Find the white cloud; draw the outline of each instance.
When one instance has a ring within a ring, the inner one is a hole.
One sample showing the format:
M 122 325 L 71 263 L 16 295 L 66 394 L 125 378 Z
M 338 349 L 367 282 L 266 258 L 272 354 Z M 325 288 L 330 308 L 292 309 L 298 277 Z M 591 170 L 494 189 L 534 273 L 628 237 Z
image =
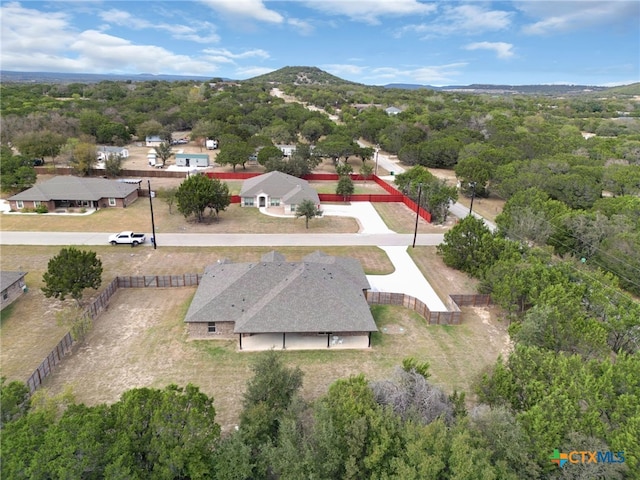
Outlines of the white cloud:
M 640 21 L 640 4 L 636 1 L 566 1 L 564 2 L 515 2 L 515 7 L 528 16 L 541 19 L 523 27 L 523 32 L 532 35 L 544 35 L 562 32 L 586 29 L 601 25 L 608 25 L 622 28 L 626 25 L 636 29 Z
M 50 12 L 44 15 L 40 11 L 26 8 L 17 3 L 8 3 L 0 6 L 0 38 L 2 47 L 0 54 L 3 68 L 11 68 L 7 61 L 8 57 L 14 59 L 23 55 L 30 56 L 35 52 L 41 52 L 43 56 L 47 54 L 52 54 L 64 48 L 75 39 L 76 34 L 69 25 L 70 19 L 67 14 Z
M 271 68 L 260 67 L 254 66 L 249 66 L 236 69 L 237 79 L 246 79 L 265 74 L 275 71 L 277 69 Z
M 426 15 L 431 13 L 437 9 L 436 4 L 430 4 L 422 3 L 416 0 L 313 0 L 304 2 L 307 7 L 317 10 L 330 15 L 343 15 L 348 17 L 352 20 L 372 24 L 380 24 L 380 18 L 388 16 Z
M 216 26 L 208 22 L 199 21 L 195 27 L 173 23 L 169 24 L 167 23 L 151 22 L 142 18 L 134 17 L 128 12 L 122 10 L 113 9 L 106 11 L 102 11 L 98 14 L 107 25 L 113 24 L 130 28 L 134 30 L 141 30 L 148 29 L 162 31 L 169 33 L 172 38 L 191 41 L 204 44 L 217 43 L 220 41 L 220 36 L 215 33 Z
M 439 35 L 464 35 L 477 34 L 487 32 L 504 30 L 510 27 L 512 22 L 513 13 L 499 10 L 488 10 L 476 5 L 461 5 L 454 7 L 445 7 L 440 15 L 433 21 L 428 23 L 408 25 L 398 31 L 395 36 L 402 36 L 403 34 L 413 32 L 428 38 Z
M 205 49 L 204 53 L 218 56 L 231 59 L 240 59 L 257 57 L 265 59 L 269 58 L 270 56 L 267 52 L 261 49 L 250 50 L 240 53 L 235 54 L 227 49 Z
M 293 27 L 296 32 L 302 35 L 307 35 L 311 34 L 314 30 L 313 26 L 307 22 L 303 20 L 294 18 L 287 18 L 287 24 Z
M 358 75 L 362 74 L 366 67 L 348 64 L 328 64 L 326 65 L 322 65 L 320 68 L 332 74 L 337 76 L 346 75 Z
M 242 18 L 247 18 L 263 22 L 280 24 L 284 22 L 284 17 L 276 11 L 268 9 L 264 4 L 262 0 L 199 0 L 205 5 L 216 11 L 226 15 Z
M 461 74 L 459 70 L 467 65 L 466 63 L 453 63 L 451 64 L 402 69 L 391 67 L 381 67 L 372 69 L 370 74 L 365 77 L 368 80 L 379 83 L 383 80 L 385 83 L 400 82 L 413 82 L 423 84 L 434 84 L 432 85 L 444 84 L 453 81 L 455 77 Z
M 136 45 L 124 39 L 106 34 L 95 30 L 87 30 L 79 35 L 76 41 L 70 45 L 70 49 L 77 53 L 79 62 L 84 66 L 84 70 L 95 71 L 163 73 L 170 72 L 181 72 L 193 74 L 208 74 L 215 68 L 211 63 L 181 55 L 177 55 L 161 47 L 150 45 Z
M 466 45 L 464 48 L 467 50 L 491 50 L 495 52 L 498 58 L 502 59 L 506 59 L 510 58 L 514 56 L 513 45 L 508 43 L 502 42 L 476 42 Z

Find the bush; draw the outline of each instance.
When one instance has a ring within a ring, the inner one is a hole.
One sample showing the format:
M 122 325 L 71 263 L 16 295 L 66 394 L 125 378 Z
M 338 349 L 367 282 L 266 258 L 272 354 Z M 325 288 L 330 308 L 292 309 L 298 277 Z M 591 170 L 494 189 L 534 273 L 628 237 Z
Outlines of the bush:
M 45 205 L 44 204 L 40 204 L 34 209 L 36 213 L 42 214 L 47 213 L 48 213 L 48 207 Z

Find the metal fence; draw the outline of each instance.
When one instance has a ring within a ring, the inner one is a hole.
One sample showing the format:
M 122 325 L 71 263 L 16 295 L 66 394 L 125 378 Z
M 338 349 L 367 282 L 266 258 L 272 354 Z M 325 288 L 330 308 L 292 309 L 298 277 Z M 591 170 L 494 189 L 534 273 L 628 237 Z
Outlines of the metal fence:
M 70 352 L 73 344 L 73 340 L 69 331 L 58 344 L 40 364 L 27 380 L 27 386 L 32 394 L 42 383 L 47 376 L 50 375 L 54 367 L 59 363 L 66 354 Z
M 186 287 L 199 285 L 202 275 L 198 274 L 185 274 L 181 275 L 149 276 L 120 276 L 115 279 L 119 288 L 147 288 L 151 287 L 158 288 Z

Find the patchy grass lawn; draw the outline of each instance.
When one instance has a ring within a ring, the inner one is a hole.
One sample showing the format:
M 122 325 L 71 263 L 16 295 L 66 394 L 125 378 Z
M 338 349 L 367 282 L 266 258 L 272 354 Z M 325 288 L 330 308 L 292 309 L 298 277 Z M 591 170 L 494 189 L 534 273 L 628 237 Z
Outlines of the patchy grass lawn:
M 218 420 L 225 429 L 231 429 L 240 414 L 242 393 L 251 374 L 250 365 L 259 353 L 237 352 L 236 340 L 189 341 L 183 321 L 195 288 L 174 289 L 121 289 L 113 299 L 110 308 L 96 322 L 86 341 L 72 356 L 68 357 L 45 383 L 52 393 L 59 393 L 68 385 L 72 386 L 78 401 L 91 405 L 103 402 L 115 402 L 126 389 L 145 386 L 161 388 L 170 383 L 185 384 L 190 381 L 215 398 Z M 481 309 L 465 311 L 465 324 L 459 327 L 441 326 L 427 326 L 423 318 L 404 308 L 392 306 L 374 306 L 373 312 L 380 330 L 374 337 L 374 346 L 371 350 L 289 351 L 284 353 L 287 364 L 298 366 L 305 372 L 303 394 L 309 400 L 325 394 L 329 385 L 337 379 L 363 373 L 371 380 L 387 378 L 406 356 L 412 356 L 421 361 L 430 361 L 433 382 L 440 385 L 449 393 L 456 389 L 468 392 L 476 376 L 495 361 L 496 356 L 505 348 L 505 331 L 492 323 L 489 313 Z
M 3 246 L 0 265 L 3 270 L 20 270 L 29 272 L 25 279 L 30 291 L 9 307 L 2 311 L 0 329 L 0 373 L 10 379 L 25 380 L 56 345 L 68 329 L 56 323 L 56 313 L 65 307 L 73 305 L 74 301 L 61 301 L 46 298 L 40 289 L 43 285 L 42 276 L 46 270 L 48 261 L 60 251 L 60 246 Z M 215 247 L 193 247 L 187 248 L 163 247 L 162 251 L 121 249 L 104 246 L 92 247 L 82 247 L 96 252 L 103 264 L 103 285 L 118 275 L 161 275 L 203 272 L 205 266 L 222 258 L 227 258 L 235 262 L 257 261 L 263 254 L 272 251 L 272 247 L 251 248 Z M 364 246 L 360 247 L 326 247 L 321 250 L 330 255 L 347 256 L 359 259 L 366 274 L 391 274 L 394 269 L 385 252 L 377 247 Z M 317 247 L 278 247 L 288 260 L 296 261 L 318 249 Z M 99 292 L 90 289 L 85 292 L 85 299 L 87 303 Z
M 354 194 L 387 194 L 387 192 L 380 186 L 372 180 L 366 182 L 360 181 L 354 181 Z M 338 183 L 337 181 L 333 182 L 329 181 L 312 181 L 308 183 L 319 193 L 335 194 Z
M 389 229 L 401 234 L 414 233 L 415 229 L 415 224 L 416 214 L 407 206 L 403 203 L 393 202 L 395 203 L 372 203 L 372 204 Z M 453 224 L 451 219 L 443 225 L 430 223 L 418 216 L 418 233 L 443 233 Z
M 218 219 L 210 218 L 205 222 L 199 223 L 192 219 L 188 220 L 178 213 L 174 204 L 170 214 L 168 203 L 157 197 L 153 202 L 154 217 L 157 233 L 278 233 L 285 231 L 292 233 L 356 233 L 360 227 L 354 218 L 329 216 L 313 219 L 309 223 L 309 230 L 305 228 L 304 218 L 280 218 L 261 214 L 257 208 L 243 208 L 236 204 L 229 206 L 226 211 L 221 212 Z M 61 231 L 114 232 L 134 229 L 138 231 L 148 232 L 152 231 L 149 198 L 141 198 L 125 209 L 103 209 L 89 215 L 76 216 L 64 215 L 1 215 L 2 229 L 8 231 Z

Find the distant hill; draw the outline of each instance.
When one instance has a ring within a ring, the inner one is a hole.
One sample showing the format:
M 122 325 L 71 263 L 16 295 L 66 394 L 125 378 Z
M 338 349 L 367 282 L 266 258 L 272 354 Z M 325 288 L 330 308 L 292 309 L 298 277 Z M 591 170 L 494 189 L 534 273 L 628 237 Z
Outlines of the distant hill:
M 328 73 L 316 67 L 302 66 L 288 66 L 278 70 L 246 80 L 248 82 L 267 82 L 300 85 L 343 85 L 348 84 L 357 85 L 357 83 L 348 81 Z
M 549 95 L 555 96 L 562 95 L 581 95 L 596 92 L 611 91 L 610 87 L 578 85 L 496 85 L 489 84 L 455 85 L 437 87 L 429 85 L 411 84 L 386 84 L 384 88 L 392 88 L 413 90 L 421 88 L 435 90 L 453 92 L 457 91 L 461 92 L 483 94 L 495 94 L 499 95 L 510 94 Z M 624 87 L 615 87 L 618 88 L 626 88 Z
M 382 86 L 383 88 L 412 90 L 421 89 L 494 95 L 520 94 L 558 96 L 581 95 L 596 93 L 612 95 L 640 95 L 640 83 L 635 83 L 623 86 L 611 87 L 576 85 L 499 85 L 483 84 L 440 86 L 400 83 L 393 83 Z M 8 83 L 97 83 L 103 81 L 179 81 L 190 81 L 205 82 L 213 80 L 220 81 L 239 81 L 233 79 L 216 77 L 142 74 L 132 75 L 43 72 L 30 72 L 0 71 L 0 81 Z M 240 82 L 267 82 L 300 85 L 364 85 L 342 79 L 326 72 L 316 67 L 302 66 L 288 66 L 269 73 L 248 79 Z
M 102 81 L 149 81 L 153 80 L 164 81 L 209 81 L 213 77 L 193 76 L 167 75 L 141 74 L 135 75 L 100 74 L 78 73 L 40 72 L 30 72 L 0 71 L 0 78 L 2 82 L 15 83 L 46 83 L 55 84 L 60 83 L 64 84 L 73 83 L 98 83 Z M 230 79 L 222 79 L 221 80 L 227 81 Z

